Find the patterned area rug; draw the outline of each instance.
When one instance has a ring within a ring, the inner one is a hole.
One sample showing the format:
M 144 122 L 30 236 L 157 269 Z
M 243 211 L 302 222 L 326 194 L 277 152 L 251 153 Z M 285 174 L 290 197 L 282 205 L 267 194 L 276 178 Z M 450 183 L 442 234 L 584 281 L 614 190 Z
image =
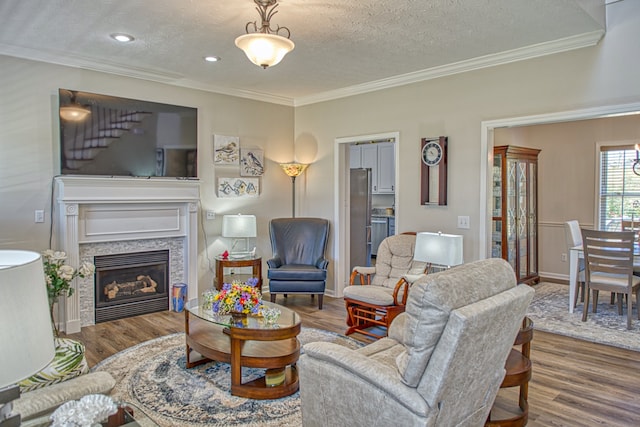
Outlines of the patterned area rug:
M 195 427 L 210 426 L 289 426 L 302 425 L 299 393 L 278 400 L 255 400 L 232 396 L 230 392 L 230 366 L 224 363 L 212 362 L 190 369 L 185 368 L 185 334 L 179 333 L 148 341 L 111 356 L 94 367 L 92 371 L 107 371 L 113 375 L 117 383 L 111 394 L 114 399 L 132 403 L 143 411 L 159 425 L 164 427 L 175 426 Z M 299 337 L 301 344 L 318 341 L 328 341 L 356 349 L 364 344 L 354 339 L 323 330 L 303 327 Z M 243 368 L 243 380 L 247 381 L 262 374 L 263 370 Z
M 601 292 L 597 309 L 597 313 L 593 313 L 591 301 L 586 322 L 582 322 L 584 304 L 579 301 L 573 313 L 569 313 L 568 306 L 569 286 L 561 284 L 544 282 L 534 286 L 535 296 L 530 306 L 528 315 L 534 322 L 534 329 L 607 345 L 640 351 L 640 324 L 635 303 L 633 305 L 633 311 L 632 330 L 626 330 L 626 304 L 623 308 L 623 316 L 618 315 L 617 305 L 610 305 L 610 297 L 608 292 Z

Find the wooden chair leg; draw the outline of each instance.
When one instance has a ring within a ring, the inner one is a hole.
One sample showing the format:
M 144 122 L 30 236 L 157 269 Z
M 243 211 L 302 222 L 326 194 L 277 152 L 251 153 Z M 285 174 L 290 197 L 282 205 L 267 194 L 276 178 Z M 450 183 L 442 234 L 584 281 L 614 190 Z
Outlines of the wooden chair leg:
M 277 302 L 276 301 L 276 295 L 275 293 L 271 293 L 270 296 L 270 301 L 273 303 Z
M 583 313 L 582 320 L 584 323 L 587 319 L 587 313 L 589 304 L 590 292 L 591 294 L 590 289 L 588 285 L 585 289 L 585 301 L 583 307 Z
M 323 300 L 323 294 L 319 294 L 318 297 L 318 306 L 319 310 L 322 310 Z

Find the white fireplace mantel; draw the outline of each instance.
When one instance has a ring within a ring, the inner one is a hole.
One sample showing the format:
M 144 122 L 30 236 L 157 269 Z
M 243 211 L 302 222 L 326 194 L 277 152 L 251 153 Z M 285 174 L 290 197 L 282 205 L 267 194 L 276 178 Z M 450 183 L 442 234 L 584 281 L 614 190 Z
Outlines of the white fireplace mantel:
M 195 298 L 197 293 L 197 216 L 199 198 L 199 181 L 189 179 L 107 177 L 78 176 L 55 177 L 54 239 L 58 246 L 54 249 L 66 251 L 70 265 L 76 266 L 80 265 L 80 245 L 84 243 L 109 242 L 180 237 L 185 239 L 183 258 L 184 283 L 194 285 L 188 287 L 189 299 Z M 66 299 L 60 318 L 61 327 L 67 333 L 75 333 L 81 330 L 80 309 L 80 293 L 77 288 L 78 283 L 76 278 L 72 285 L 75 291 L 72 296 Z

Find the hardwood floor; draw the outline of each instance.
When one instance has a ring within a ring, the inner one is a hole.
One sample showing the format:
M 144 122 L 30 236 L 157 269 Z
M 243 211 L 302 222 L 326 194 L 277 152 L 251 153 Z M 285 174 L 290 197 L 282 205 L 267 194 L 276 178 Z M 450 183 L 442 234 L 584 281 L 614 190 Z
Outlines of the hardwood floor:
M 533 363 L 533 377 L 529 386 L 529 427 L 556 426 L 640 426 L 640 353 L 578 340 L 543 332 L 535 331 L 530 355 Z M 91 366 L 108 357 L 131 346 L 160 336 L 184 331 L 184 314 L 167 311 L 103 323 L 85 328 L 79 333 L 68 336 L 86 344 L 88 362 Z M 277 303 L 293 308 L 301 315 L 303 326 L 314 327 L 341 333 L 345 330 L 345 312 L 343 300 L 325 297 L 322 311 L 317 310 L 317 301 L 307 296 L 278 297 Z M 500 399 L 517 401 L 517 389 L 501 390 Z M 354 333 L 353 337 L 364 342 L 371 340 Z

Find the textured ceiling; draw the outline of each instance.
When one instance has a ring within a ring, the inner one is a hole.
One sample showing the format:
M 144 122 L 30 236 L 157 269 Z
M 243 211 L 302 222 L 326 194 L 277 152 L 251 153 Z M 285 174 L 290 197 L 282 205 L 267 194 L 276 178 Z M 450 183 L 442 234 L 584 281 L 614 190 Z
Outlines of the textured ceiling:
M 272 25 L 287 26 L 297 47 L 278 65 L 264 70 L 252 64 L 234 44 L 234 39 L 243 33 L 246 22 L 260 19 L 251 0 L 0 0 L 0 54 L 8 55 L 144 78 L 173 84 L 296 105 L 419 79 L 451 69 L 467 69 L 594 44 L 604 32 L 604 0 L 280 0 Z M 129 33 L 137 39 L 132 43 L 119 45 L 108 37 L 113 32 Z M 217 63 L 205 63 L 202 58 L 207 55 L 217 55 L 223 59 Z

